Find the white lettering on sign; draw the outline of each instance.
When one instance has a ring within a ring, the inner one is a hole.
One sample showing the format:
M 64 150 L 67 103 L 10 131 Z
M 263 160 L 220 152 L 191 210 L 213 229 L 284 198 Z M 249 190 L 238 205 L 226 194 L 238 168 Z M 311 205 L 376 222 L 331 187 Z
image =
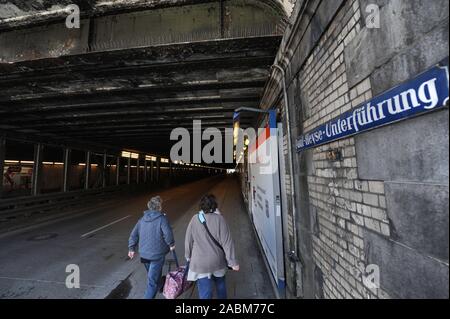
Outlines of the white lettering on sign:
M 297 144 L 297 151 L 327 143 L 342 138 L 364 131 L 388 124 L 440 107 L 445 106 L 448 101 L 449 92 L 448 83 L 448 66 L 443 67 L 436 67 L 420 75 L 411 81 L 392 89 L 381 95 L 332 120 L 305 134 L 299 137 Z

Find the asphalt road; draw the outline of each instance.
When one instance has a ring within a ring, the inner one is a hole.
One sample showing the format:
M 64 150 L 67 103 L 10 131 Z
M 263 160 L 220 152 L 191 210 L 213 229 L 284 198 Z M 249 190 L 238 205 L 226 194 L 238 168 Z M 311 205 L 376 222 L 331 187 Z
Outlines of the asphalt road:
M 141 298 L 145 287 L 145 273 L 138 257 L 131 261 L 127 257 L 127 241 L 131 230 L 142 214 L 148 200 L 154 193 L 135 195 L 126 194 L 119 201 L 115 198 L 112 207 L 95 210 L 91 207 L 85 207 L 90 213 L 61 220 L 51 224 L 0 238 L 0 298 Z M 158 193 L 164 200 L 163 207 L 174 229 L 179 259 L 183 261 L 184 251 L 184 233 L 191 216 L 196 213 L 198 202 L 202 195 L 212 191 L 230 214 L 224 217 L 231 223 L 232 233 L 238 241 L 245 241 L 246 245 L 237 245 L 247 259 L 242 272 L 233 274 L 229 283 L 230 298 L 262 298 L 273 297 L 272 290 L 259 252 L 247 217 L 240 206 L 238 183 L 233 178 L 210 178 L 166 190 Z M 77 265 L 80 270 L 80 288 L 66 288 L 67 275 L 66 267 L 71 264 Z M 238 213 L 244 222 L 239 224 L 232 214 Z M 241 276 L 250 280 L 250 290 Z M 240 289 L 239 282 L 246 285 Z M 242 235 L 242 227 L 247 228 Z M 196 293 L 189 296 L 195 299 Z M 167 267 L 171 265 L 169 257 Z

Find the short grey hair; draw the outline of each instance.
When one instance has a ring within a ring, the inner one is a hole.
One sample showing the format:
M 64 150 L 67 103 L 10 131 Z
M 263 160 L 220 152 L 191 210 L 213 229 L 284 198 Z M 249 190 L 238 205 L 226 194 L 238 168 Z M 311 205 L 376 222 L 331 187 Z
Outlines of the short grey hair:
M 161 211 L 162 209 L 162 200 L 160 196 L 156 196 L 151 198 L 147 205 L 149 209 L 149 210 L 154 211 Z

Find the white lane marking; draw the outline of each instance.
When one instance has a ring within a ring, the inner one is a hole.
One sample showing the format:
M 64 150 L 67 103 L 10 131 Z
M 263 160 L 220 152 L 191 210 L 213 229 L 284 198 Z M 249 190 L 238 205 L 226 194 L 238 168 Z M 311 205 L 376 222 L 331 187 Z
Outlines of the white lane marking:
M 81 238 L 83 238 L 96 232 L 106 228 L 110 226 L 128 218 L 132 216 L 133 215 L 129 215 L 122 218 L 112 222 L 108 224 L 91 231 L 85 234 L 81 235 Z
M 28 281 L 41 283 L 56 284 L 64 285 L 67 283 L 63 282 L 46 280 L 34 279 L 28 278 L 8 277 L 0 276 L 0 280 L 4 280 L 23 281 Z M 105 286 L 97 285 L 81 284 L 80 287 L 102 288 L 107 287 Z

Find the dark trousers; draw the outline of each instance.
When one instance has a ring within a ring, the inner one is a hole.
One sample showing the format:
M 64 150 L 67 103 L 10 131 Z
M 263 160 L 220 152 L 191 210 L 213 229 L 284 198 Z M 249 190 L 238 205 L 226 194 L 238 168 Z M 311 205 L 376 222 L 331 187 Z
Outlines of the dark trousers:
M 201 299 L 212 299 L 213 290 L 213 286 L 216 285 L 217 297 L 219 299 L 227 299 L 227 294 L 225 276 L 219 277 L 211 276 L 211 279 L 207 278 L 207 277 L 199 279 L 197 281 L 199 297 Z
M 164 264 L 165 258 L 165 257 L 162 258 L 157 260 L 153 260 L 148 262 L 145 262 L 144 265 L 147 271 L 147 275 L 148 281 L 147 288 L 144 297 L 144 299 L 154 299 L 158 290 L 158 286 L 162 273 L 162 269 Z

